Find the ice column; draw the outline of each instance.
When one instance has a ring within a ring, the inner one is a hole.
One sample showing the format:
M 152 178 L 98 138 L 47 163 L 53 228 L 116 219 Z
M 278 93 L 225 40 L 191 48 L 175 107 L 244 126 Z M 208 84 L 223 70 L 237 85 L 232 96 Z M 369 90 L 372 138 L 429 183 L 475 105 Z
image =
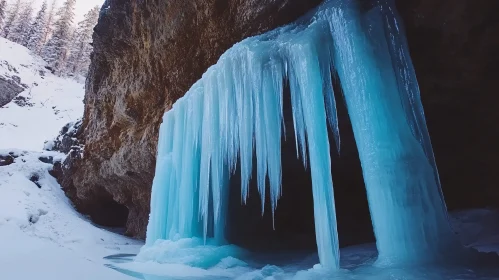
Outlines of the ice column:
M 376 6 L 362 10 L 353 4 L 346 4 L 341 8 L 334 8 L 329 11 L 329 20 L 335 44 L 335 66 L 339 75 L 359 152 L 379 254 L 378 265 L 407 264 L 414 264 L 439 260 L 459 247 L 447 221 L 447 216 L 430 142 L 419 97 L 417 84 L 408 53 L 391 1 L 380 1 Z

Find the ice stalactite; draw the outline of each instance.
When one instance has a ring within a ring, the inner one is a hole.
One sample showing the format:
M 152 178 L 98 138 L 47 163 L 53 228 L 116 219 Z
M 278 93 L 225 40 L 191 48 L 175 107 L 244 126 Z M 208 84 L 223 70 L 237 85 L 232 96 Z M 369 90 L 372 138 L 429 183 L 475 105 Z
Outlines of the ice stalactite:
M 218 244 L 224 243 L 229 180 L 239 161 L 241 173 L 241 201 L 245 204 L 254 160 L 257 168 L 257 183 L 264 213 L 266 187 L 270 189 L 271 213 L 275 211 L 282 192 L 281 145 L 283 126 L 283 89 L 289 84 L 297 154 L 311 171 L 316 235 L 320 263 L 327 268 L 339 268 L 339 252 L 328 131 L 329 124 L 339 151 L 340 140 L 332 76 L 338 74 L 360 154 L 381 263 L 404 263 L 438 259 L 443 252 L 457 245 L 446 219 L 446 212 L 430 141 L 419 96 L 418 86 L 400 25 L 391 0 L 375 1 L 330 0 L 294 23 L 259 36 L 249 38 L 235 45 L 220 58 L 165 115 L 160 130 L 156 176 L 153 184 L 150 219 L 147 234 L 147 246 L 153 246 L 157 240 L 197 237 L 213 237 Z

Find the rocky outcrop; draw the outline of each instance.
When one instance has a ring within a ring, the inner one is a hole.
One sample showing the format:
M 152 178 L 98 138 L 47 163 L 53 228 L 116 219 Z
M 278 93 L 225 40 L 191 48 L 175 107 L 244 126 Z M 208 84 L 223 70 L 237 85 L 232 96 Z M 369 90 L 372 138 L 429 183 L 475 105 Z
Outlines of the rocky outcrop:
M 51 151 L 57 151 L 67 155 L 64 162 L 56 161 L 51 157 L 39 157 L 40 161 L 53 164 L 53 168 L 49 173 L 58 180 L 66 194 L 73 202 L 75 207 L 80 211 L 90 216 L 94 222 L 104 226 L 113 227 L 122 227 L 126 223 L 128 215 L 128 209 L 123 205 L 121 205 L 114 200 L 111 194 L 104 189 L 94 189 L 90 191 L 89 199 L 79 196 L 78 190 L 73 183 L 73 172 L 79 169 L 79 163 L 83 158 L 83 146 L 79 138 L 82 132 L 82 120 L 69 123 L 62 128 L 57 138 L 51 141 L 45 143 L 45 149 Z
M 62 153 L 67 154 L 72 152 L 72 150 L 81 150 L 82 146 L 79 141 L 77 136 L 81 131 L 82 120 L 77 120 L 79 121 L 67 123 L 61 130 L 59 134 L 55 139 L 51 141 L 47 141 L 45 144 L 45 150 L 52 151 L 58 151 Z
M 62 166 L 62 185 L 79 210 L 98 220 L 103 211 L 118 213 L 123 205 L 128 209 L 127 234 L 144 238 L 149 211 L 150 189 L 153 178 L 158 130 L 162 115 L 201 75 L 228 47 L 246 37 L 260 33 L 295 19 L 320 1 L 278 0 L 233 0 L 229 1 L 209 0 L 173 0 L 129 1 L 107 0 L 94 34 L 94 52 L 86 89 L 84 120 L 77 139 L 85 144 L 84 152 L 70 157 Z M 397 4 L 405 22 L 411 52 L 421 86 L 422 95 L 446 197 L 450 208 L 499 205 L 499 193 L 495 187 L 499 179 L 494 167 L 498 165 L 499 112 L 497 108 L 499 96 L 495 92 L 494 73 L 499 64 L 499 56 L 494 55 L 499 46 L 499 27 L 495 12 L 499 4 L 494 0 L 473 1 L 461 0 L 398 0 Z M 355 221 L 360 220 L 370 223 L 360 169 L 353 138 L 342 130 L 343 146 L 341 159 L 333 162 L 338 205 L 340 232 L 346 228 L 356 231 L 363 230 Z M 304 200 L 287 192 L 288 201 L 281 204 L 278 212 L 296 208 L 296 203 Z M 348 132 L 348 122 L 343 125 Z
M 0 167 L 2 166 L 6 166 L 14 163 L 17 156 L 13 153 L 10 153 L 6 154 L 0 154 Z
M 22 84 L 20 79 L 18 76 L 6 77 L 0 75 L 0 107 L 1 107 L 7 104 L 13 100 L 17 95 L 26 89 L 26 85 Z

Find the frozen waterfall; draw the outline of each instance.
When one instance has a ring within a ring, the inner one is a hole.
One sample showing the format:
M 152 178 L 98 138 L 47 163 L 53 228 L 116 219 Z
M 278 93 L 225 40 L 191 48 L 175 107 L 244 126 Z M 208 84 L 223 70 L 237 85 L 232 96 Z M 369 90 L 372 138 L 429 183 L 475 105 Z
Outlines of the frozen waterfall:
M 259 36 L 249 38 L 233 46 L 165 114 L 160 130 L 156 174 L 153 185 L 146 247 L 152 247 L 159 240 L 177 240 L 181 238 L 202 237 L 220 245 L 224 244 L 228 198 L 229 179 L 239 161 L 241 172 L 241 202 L 246 203 L 253 162 L 256 161 L 258 188 L 264 213 L 265 189 L 269 188 L 272 215 L 276 209 L 282 191 L 281 144 L 284 129 L 295 129 L 297 155 L 311 171 L 314 202 L 315 228 L 319 256 L 322 267 L 339 268 L 339 251 L 329 141 L 335 141 L 339 150 L 340 140 L 332 76 L 338 78 L 351 120 L 360 155 L 381 264 L 416 263 L 440 259 L 442 253 L 459 247 L 447 221 L 446 210 L 420 99 L 418 86 L 401 25 L 391 0 L 370 1 L 330 0 L 294 23 Z M 294 128 L 283 127 L 283 94 L 290 94 Z M 328 139 L 328 128 L 333 132 L 334 139 Z

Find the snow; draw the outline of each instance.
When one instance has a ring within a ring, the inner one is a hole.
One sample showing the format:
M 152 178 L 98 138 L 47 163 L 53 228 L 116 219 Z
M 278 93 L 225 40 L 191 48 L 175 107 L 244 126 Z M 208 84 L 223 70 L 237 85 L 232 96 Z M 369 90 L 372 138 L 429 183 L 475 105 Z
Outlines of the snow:
M 76 279 L 80 280 L 97 279 L 134 279 L 104 266 L 108 262 L 103 258 L 109 255 L 136 253 L 144 243 L 111 232 L 93 225 L 87 218 L 76 212 L 58 183 L 49 173 L 53 165 L 40 161 L 39 157 L 52 158 L 56 161 L 64 159 L 65 155 L 57 152 L 43 151 L 45 141 L 54 139 L 62 127 L 69 122 L 73 122 L 82 117 L 83 107 L 84 85 L 68 78 L 58 78 L 44 68 L 44 62 L 38 57 L 32 56 L 26 48 L 0 38 L 0 75 L 9 76 L 15 75 L 20 77 L 22 83 L 27 84 L 30 88 L 20 94 L 33 106 L 20 106 L 13 101 L 0 109 L 0 157 L 10 156 L 15 158 L 14 163 L 0 167 L 0 279 L 17 279 L 21 280 L 42 279 Z
M 104 256 L 120 253 L 136 253 L 142 243 L 107 231 L 94 226 L 87 219 L 76 212 L 56 181 L 48 172 L 52 168 L 50 164 L 43 163 L 38 158 L 42 156 L 51 156 L 57 160 L 65 155 L 55 152 L 27 152 L 15 149 L 15 163 L 7 166 L 0 167 L 0 249 L 0 266 L 2 270 L 2 279 L 34 279 L 35 275 L 39 279 L 111 279 L 126 279 L 129 278 L 105 267 Z M 34 175 L 38 178 L 37 182 L 41 188 L 29 179 Z M 1 150 L 0 154 L 6 154 L 13 150 Z
M 26 100 L 27 105 L 20 106 L 14 101 L 0 108 L 0 148 L 15 148 L 29 150 L 42 150 L 45 141 L 53 139 L 67 122 L 73 122 L 82 117 L 83 111 L 84 84 L 68 78 L 61 78 L 51 74 L 49 70 L 45 69 L 45 63 L 40 57 L 32 55 L 28 49 L 0 37 L 0 75 L 7 77 L 18 76 L 23 84 L 29 87 L 18 96 Z

